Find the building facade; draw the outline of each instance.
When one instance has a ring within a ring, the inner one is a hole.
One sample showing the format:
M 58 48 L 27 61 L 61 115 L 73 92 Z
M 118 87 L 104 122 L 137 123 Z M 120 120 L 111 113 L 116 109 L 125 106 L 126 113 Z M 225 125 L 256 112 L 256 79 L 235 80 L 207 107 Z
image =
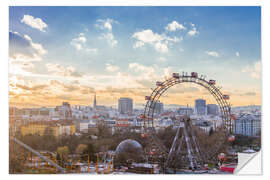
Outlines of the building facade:
M 182 107 L 178 109 L 177 112 L 178 114 L 183 115 L 192 115 L 193 113 L 193 109 L 189 107 Z
M 133 110 L 133 100 L 129 98 L 120 98 L 118 101 L 118 110 L 120 114 L 132 114 Z
M 156 114 L 160 114 L 164 112 L 164 107 L 163 103 L 159 102 L 156 102 L 155 107 L 155 112 Z
M 68 120 L 72 119 L 72 110 L 70 104 L 67 102 L 63 102 L 62 106 L 56 106 L 55 111 L 59 114 L 60 120 Z
M 48 135 L 52 135 L 56 137 L 57 138 L 60 136 L 67 135 L 71 135 L 75 134 L 76 131 L 75 126 L 74 124 L 58 123 L 52 123 L 46 124 L 38 122 L 34 123 L 30 123 L 26 125 L 22 125 L 20 129 L 21 133 L 22 136 L 31 135 L 37 135 L 41 136 Z
M 197 115 L 206 115 L 207 110 L 206 105 L 206 100 L 202 99 L 198 99 L 196 100 L 195 101 L 195 110 Z
M 214 104 L 208 104 L 207 107 L 207 115 L 218 115 L 219 113 L 219 109 L 218 105 Z
M 235 134 L 239 134 L 247 136 L 258 136 L 261 131 L 261 115 L 246 114 L 242 114 L 238 116 L 236 120 L 234 120 L 233 129 Z

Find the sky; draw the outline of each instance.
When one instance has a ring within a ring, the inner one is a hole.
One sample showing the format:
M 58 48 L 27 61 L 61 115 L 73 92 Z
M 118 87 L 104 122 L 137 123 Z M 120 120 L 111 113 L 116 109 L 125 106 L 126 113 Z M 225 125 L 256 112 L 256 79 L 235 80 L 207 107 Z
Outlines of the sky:
M 126 7 L 40 7 L 33 6 L 29 7 L 16 6 L 9 8 L 9 99 L 11 106 L 26 107 L 55 106 L 65 101 L 73 105 L 92 105 L 94 94 L 96 92 L 98 105 L 116 106 L 119 97 L 131 97 L 136 105 L 141 106 L 145 103 L 144 97 L 150 94 L 155 85 L 155 81 L 163 81 L 174 72 L 196 72 L 207 76 L 207 79 L 215 79 L 222 92 L 230 95 L 230 102 L 233 106 L 256 105 L 261 105 L 261 7 L 213 7 Z M 160 99 L 164 104 L 194 105 L 194 99 L 203 98 L 209 103 L 215 103 L 214 98 L 202 87 L 192 84 L 182 84 L 169 89 Z

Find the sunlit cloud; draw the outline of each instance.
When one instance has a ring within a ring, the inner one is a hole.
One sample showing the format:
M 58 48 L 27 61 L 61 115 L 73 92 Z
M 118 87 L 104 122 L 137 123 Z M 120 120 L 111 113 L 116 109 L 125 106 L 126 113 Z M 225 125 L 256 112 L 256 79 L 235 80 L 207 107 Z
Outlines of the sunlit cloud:
M 171 31 L 184 30 L 187 28 L 183 26 L 185 25 L 179 23 L 176 21 L 172 21 L 172 22 L 168 24 L 165 28 L 167 31 Z
M 95 25 L 96 27 L 103 30 L 105 29 L 109 31 L 112 31 L 112 24 L 119 24 L 119 22 L 115 20 L 109 18 L 107 19 L 98 19 L 96 24 Z
M 18 33 L 10 32 L 9 33 L 9 58 L 13 60 L 14 61 L 31 62 L 36 61 L 40 61 L 42 60 L 42 56 L 46 54 L 48 52 L 47 51 L 43 46 L 42 44 L 33 42 L 33 41 L 30 36 L 26 35 L 23 36 Z
M 116 46 L 118 42 L 119 41 L 115 40 L 115 38 L 113 34 L 114 33 L 109 33 L 111 32 L 107 33 L 102 33 L 100 37 L 100 39 L 105 39 L 110 46 L 112 47 L 116 47 Z
M 23 36 L 16 32 L 9 32 L 9 73 L 12 74 L 19 74 L 24 75 L 31 74 L 34 70 L 35 72 L 35 67 L 34 63 L 40 61 L 42 61 L 44 55 L 47 54 L 47 50 L 41 44 L 33 42 L 33 41 L 30 36 L 26 35 Z
M 218 52 L 214 51 L 205 51 L 206 54 L 213 57 L 217 58 L 221 56 L 220 55 Z
M 166 62 L 167 60 L 167 59 L 163 57 L 160 57 L 156 59 L 160 62 Z
M 119 70 L 119 67 L 118 66 L 107 63 L 106 66 L 106 71 L 110 72 L 114 72 Z
M 83 46 L 83 43 L 84 45 L 86 41 L 87 41 L 85 36 L 84 33 L 80 33 L 79 36 L 73 39 L 71 39 L 73 40 L 69 43 L 76 48 L 77 51 L 82 50 Z
M 40 31 L 45 32 L 45 30 L 48 26 L 42 19 L 33 17 L 34 16 L 28 15 L 24 15 L 22 19 L 21 18 L 21 23 L 23 23 L 33 28 L 40 30 Z
M 58 64 L 54 64 L 48 63 L 46 65 L 48 72 L 53 73 L 51 74 L 60 76 L 69 77 L 82 77 L 82 74 L 75 70 L 75 68 L 71 66 L 65 67 Z
M 148 29 L 140 31 L 134 33 L 131 37 L 137 40 L 133 46 L 134 48 L 138 48 L 142 47 L 147 44 L 153 47 L 157 52 L 164 53 L 168 53 L 169 49 L 169 47 L 168 47 L 170 43 L 173 44 L 178 42 L 182 40 L 182 37 L 178 38 L 179 37 L 170 37 L 164 34 L 162 34 L 154 33 L 151 29 Z
M 188 35 L 190 36 L 194 36 L 199 34 L 199 32 L 196 27 L 195 24 L 191 23 L 191 30 L 188 31 Z
M 109 19 L 98 19 L 96 25 L 95 23 L 95 27 L 103 31 L 104 31 L 99 38 L 100 39 L 105 39 L 110 46 L 112 47 L 116 47 L 118 43 L 118 41 L 116 40 L 114 35 L 112 31 L 113 30 L 113 26 L 111 25 L 115 24 L 119 24 L 119 22 L 115 20 L 111 19 L 107 18 Z
M 260 79 L 261 77 L 261 70 L 262 64 L 261 66 L 261 61 L 259 61 L 255 62 L 252 66 L 247 66 L 241 70 L 243 71 L 241 72 L 248 73 L 249 73 L 250 77 L 254 78 L 255 79 Z

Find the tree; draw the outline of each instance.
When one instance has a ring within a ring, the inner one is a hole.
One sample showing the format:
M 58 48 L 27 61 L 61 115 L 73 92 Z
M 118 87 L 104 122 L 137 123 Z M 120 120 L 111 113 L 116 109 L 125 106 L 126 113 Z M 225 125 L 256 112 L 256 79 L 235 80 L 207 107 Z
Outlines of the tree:
M 68 159 L 69 150 L 67 146 L 62 146 L 64 147 L 58 147 L 57 150 L 57 154 L 59 154 L 61 163 L 62 167 L 65 161 L 66 162 Z
M 169 148 L 171 147 L 172 143 L 176 133 L 176 129 L 173 129 L 173 126 L 169 126 L 167 127 L 163 130 L 158 131 L 157 135 L 163 142 L 166 147 Z
M 87 148 L 84 149 L 83 154 L 86 156 L 83 156 L 83 158 L 85 161 L 87 157 L 88 159 L 88 155 L 89 157 L 91 160 L 91 161 L 96 162 L 96 158 L 95 154 L 96 152 L 94 147 L 93 144 L 89 143 L 88 145 L 87 143 Z
M 213 128 L 211 127 L 210 131 L 209 132 L 209 136 L 211 136 L 214 132 Z
M 110 137 L 112 134 L 110 129 L 103 123 L 99 123 L 98 126 L 98 136 L 103 138 L 106 137 Z
M 70 136 L 62 136 L 60 140 L 59 141 L 59 146 L 67 146 L 70 151 L 73 155 L 74 152 L 75 154 L 76 148 L 79 144 L 80 143 L 82 143 L 82 139 L 80 139 L 80 137 L 75 136 L 77 135 L 72 135 Z
M 24 168 L 23 162 L 19 160 L 14 157 L 11 157 L 10 155 L 9 160 L 9 172 L 10 174 L 21 173 L 23 172 Z
M 61 160 L 60 154 L 58 153 L 57 152 L 56 157 L 57 163 L 60 164 L 62 163 Z
M 87 145 L 83 144 L 79 144 L 77 147 L 75 153 L 76 151 L 76 154 L 82 155 L 85 150 L 87 147 Z
M 41 149 L 44 150 L 52 151 L 56 151 L 58 142 L 57 141 L 56 137 L 54 135 L 50 134 L 45 134 L 45 135 L 41 137 L 40 141 Z

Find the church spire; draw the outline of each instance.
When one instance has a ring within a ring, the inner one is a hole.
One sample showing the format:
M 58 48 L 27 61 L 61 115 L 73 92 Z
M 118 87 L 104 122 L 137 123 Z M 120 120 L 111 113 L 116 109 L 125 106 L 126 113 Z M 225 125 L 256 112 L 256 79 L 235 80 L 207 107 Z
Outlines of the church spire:
M 96 92 L 94 98 L 93 108 L 96 109 Z

